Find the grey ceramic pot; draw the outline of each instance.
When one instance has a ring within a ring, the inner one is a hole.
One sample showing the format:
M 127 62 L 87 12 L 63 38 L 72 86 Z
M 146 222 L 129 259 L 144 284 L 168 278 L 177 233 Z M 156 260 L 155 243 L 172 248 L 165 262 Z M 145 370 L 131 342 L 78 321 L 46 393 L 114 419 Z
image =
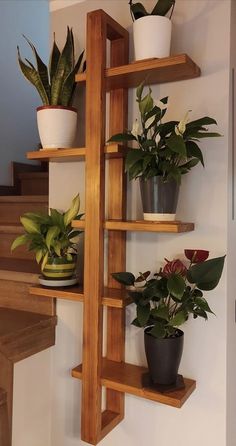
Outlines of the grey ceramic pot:
M 142 202 L 143 207 L 144 219 L 149 220 L 155 219 L 158 220 L 174 220 L 175 218 L 179 192 L 179 185 L 173 180 L 163 182 L 162 177 L 156 176 L 145 180 L 140 177 L 140 187 Z

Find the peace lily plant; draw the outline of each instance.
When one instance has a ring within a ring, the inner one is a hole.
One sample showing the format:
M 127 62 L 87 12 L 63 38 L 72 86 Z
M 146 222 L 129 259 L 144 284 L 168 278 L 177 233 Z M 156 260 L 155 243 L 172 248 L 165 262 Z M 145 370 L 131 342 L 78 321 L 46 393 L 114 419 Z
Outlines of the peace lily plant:
M 79 214 L 80 202 L 79 193 L 72 201 L 71 205 L 66 212 L 60 212 L 55 209 L 50 208 L 50 214 L 29 212 L 20 217 L 20 221 L 24 229 L 24 234 L 17 237 L 14 241 L 11 247 L 11 251 L 19 247 L 19 246 L 26 245 L 29 251 L 34 251 L 37 263 L 41 265 L 41 271 L 44 272 L 45 267 L 49 261 L 60 259 L 64 259 L 69 262 L 71 262 L 78 251 L 75 239 L 81 232 L 76 230 L 72 227 L 72 221 L 81 219 L 83 214 Z
M 204 250 L 184 250 L 186 258 L 190 261 L 187 266 L 179 259 L 169 260 L 165 259 L 165 265 L 152 277 L 149 271 L 140 274 L 137 278 L 130 272 L 117 272 L 112 274 L 113 278 L 120 283 L 129 287 L 132 286 L 134 290 L 129 290 L 128 293 L 136 305 L 136 318 L 131 323 L 137 327 L 148 328 L 149 335 L 156 338 L 169 338 L 179 336 L 179 327 L 183 325 L 189 318 L 192 315 L 194 319 L 200 317 L 208 320 L 208 313 L 213 313 L 206 299 L 203 295 L 203 291 L 209 291 L 214 289 L 218 284 L 222 274 L 224 264 L 225 256 L 208 260 L 209 252 Z M 142 286 L 140 289 L 140 281 Z
M 136 89 L 136 100 L 138 104 L 140 116 L 134 123 L 132 129 L 112 136 L 108 142 L 134 142 L 136 145 L 135 149 L 129 149 L 126 156 L 125 167 L 126 172 L 128 172 L 130 180 L 138 178 L 147 179 L 157 176 L 161 177 L 163 182 L 167 182 L 172 179 L 180 184 L 181 180 L 181 176 L 187 173 L 200 162 L 204 166 L 203 154 L 199 146 L 199 141 L 205 138 L 222 136 L 218 133 L 214 132 L 209 132 L 207 126 L 216 125 L 216 121 L 212 118 L 207 116 L 193 121 L 189 121 L 189 112 L 187 112 L 183 119 L 179 121 L 164 121 L 168 106 L 168 96 L 158 100 L 154 100 L 152 96 L 152 91 L 150 87 L 148 93 L 144 96 L 144 82 Z

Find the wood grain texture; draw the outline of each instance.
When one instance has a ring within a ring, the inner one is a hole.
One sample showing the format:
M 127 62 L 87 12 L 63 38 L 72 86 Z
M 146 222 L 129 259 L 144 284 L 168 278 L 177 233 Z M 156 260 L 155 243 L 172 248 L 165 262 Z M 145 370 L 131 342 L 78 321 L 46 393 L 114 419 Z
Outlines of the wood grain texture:
M 38 277 L 40 272 L 40 268 L 34 260 L 26 259 L 10 258 L 2 257 L 0 259 L 0 280 L 7 280 L 15 282 L 24 282 L 34 284 L 38 284 Z
M 117 159 L 109 160 L 108 195 L 108 219 L 125 219 L 126 215 L 126 177 L 124 173 L 124 159 Z M 112 360 L 119 361 L 124 361 L 125 355 L 125 309 L 108 307 L 107 312 L 107 357 Z M 120 289 L 120 285 L 112 278 L 111 273 L 115 271 L 122 271 L 126 269 L 126 233 L 122 232 L 109 231 L 108 236 L 108 286 Z M 111 135 L 122 132 L 128 125 L 128 91 L 124 89 L 117 89 L 110 92 L 110 113 L 109 120 L 110 126 L 109 131 Z M 128 63 L 129 57 L 129 36 L 127 32 L 122 39 L 113 40 L 111 43 L 110 53 L 110 61 L 111 67 L 116 67 Z M 124 418 L 124 394 L 107 388 L 106 395 L 106 410 L 120 414 L 120 420 Z
M 43 315 L 54 316 L 56 312 L 55 303 L 55 299 L 46 299 L 43 297 L 29 294 L 29 284 L 24 282 L 15 282 L 11 280 L 7 280 L 1 279 L 0 305 L 1 307 L 18 310 L 27 311 L 34 313 L 45 314 Z
M 59 149 L 60 148 L 52 150 L 46 150 L 27 152 L 27 158 L 31 160 L 41 160 L 57 162 L 65 162 L 78 161 L 86 157 L 87 149 L 85 148 L 60 149 Z M 123 145 L 116 144 L 116 143 L 103 146 L 106 159 L 123 157 L 125 153 L 125 149 Z
M 184 378 L 185 388 L 180 390 L 173 391 L 166 393 L 161 393 L 151 388 L 144 388 L 142 384 L 142 377 L 144 373 L 147 373 L 147 368 L 126 363 L 120 363 L 103 358 L 103 362 L 101 384 L 108 388 L 127 393 L 147 399 L 164 404 L 178 408 L 181 408 L 184 403 L 191 394 L 196 389 L 196 383 L 193 379 Z M 81 365 L 72 370 L 72 376 L 75 378 L 81 379 L 82 375 L 82 365 Z
M 2 389 L 0 389 L 0 445 L 3 446 L 10 446 L 10 429 L 8 416 L 7 401 L 7 392 Z
M 95 445 L 99 440 L 102 425 L 101 390 L 100 378 L 101 372 L 102 340 L 102 304 L 104 265 L 104 238 L 103 231 L 105 184 L 104 176 L 105 162 L 104 152 L 105 138 L 105 96 L 104 73 L 106 62 L 106 25 L 100 12 L 96 11 L 87 15 L 87 49 L 86 53 L 87 67 L 86 94 L 86 182 L 85 186 L 86 194 L 85 208 L 87 217 L 85 231 L 84 289 L 83 338 L 83 364 L 84 362 L 82 393 L 82 411 L 81 434 L 82 440 Z
M 83 289 L 79 287 L 67 287 L 49 288 L 42 286 L 33 286 L 29 288 L 30 295 L 42 296 L 53 299 L 55 298 L 75 301 L 82 302 L 84 301 L 84 296 Z M 125 307 L 131 303 L 131 300 L 125 291 L 117 289 L 111 289 L 104 286 L 104 292 L 102 298 L 102 304 L 105 306 L 117 308 L 121 308 Z
M 194 223 L 187 223 L 179 221 L 169 222 L 159 222 L 139 220 L 128 221 L 122 220 L 116 219 L 118 220 L 112 219 L 114 220 L 108 220 L 104 222 L 104 229 L 111 231 L 127 231 L 140 232 L 138 231 L 147 232 L 152 232 L 175 233 L 188 232 L 194 230 Z M 85 220 L 73 221 L 72 224 L 73 228 L 84 229 L 85 227 Z
M 156 59 L 148 59 L 131 63 L 129 64 L 116 67 L 107 68 L 105 72 L 106 82 L 106 90 L 109 91 L 113 89 L 126 88 L 135 88 L 143 81 L 148 85 L 179 81 L 199 77 L 201 73 L 200 69 L 192 60 L 188 55 L 184 54 L 172 56 L 166 58 Z M 76 75 L 76 82 L 84 82 L 86 79 L 86 73 Z
M 8 441 L 7 446 L 11 446 L 12 428 L 12 416 L 13 394 L 13 383 L 14 365 L 6 356 L 2 354 L 1 349 L 0 351 L 0 387 L 6 392 L 7 400 L 7 413 L 5 412 L 6 406 L 4 409 L 4 421 L 8 424 L 4 425 L 3 435 L 4 441 Z M 0 436 L 1 439 L 1 433 Z
M 48 200 L 45 195 L 41 196 L 33 196 L 27 195 L 25 196 L 0 196 L 0 224 L 9 223 L 13 223 L 19 224 L 20 220 L 20 216 L 27 212 L 33 212 L 48 211 Z

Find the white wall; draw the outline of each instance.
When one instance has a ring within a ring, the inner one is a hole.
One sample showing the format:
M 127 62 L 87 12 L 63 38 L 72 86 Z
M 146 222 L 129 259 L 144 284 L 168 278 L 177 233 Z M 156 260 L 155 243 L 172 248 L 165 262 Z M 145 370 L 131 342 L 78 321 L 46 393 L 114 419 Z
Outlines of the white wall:
M 172 54 L 187 52 L 202 69 L 202 76 L 197 79 L 155 86 L 153 92 L 155 97 L 170 96 L 170 106 L 168 119 L 180 119 L 188 109 L 192 110 L 192 119 L 207 115 L 217 118 L 222 138 L 204 141 L 205 170 L 200 165 L 183 179 L 177 218 L 196 222 L 196 230 L 191 233 L 177 235 L 129 233 L 127 245 L 127 269 L 136 272 L 149 268 L 156 269 L 164 257 L 170 258 L 181 254 L 184 248 L 195 248 L 209 249 L 213 257 L 227 252 L 227 233 L 228 191 L 227 187 L 229 135 L 228 125 L 229 113 L 230 17 L 230 0 L 178 0 L 173 20 L 174 24 Z M 186 376 L 197 380 L 197 389 L 181 410 L 126 395 L 126 419 L 101 442 L 101 446 L 143 446 L 149 444 L 168 446 L 172 444 L 179 446 L 234 446 L 232 439 L 226 444 L 226 355 L 227 277 L 226 270 L 218 288 L 209 294 L 209 302 L 217 316 L 212 316 L 207 323 L 201 320 L 189 321 L 185 327 L 185 347 L 180 371 Z M 81 384 L 70 378 L 70 369 L 81 362 L 81 348 L 82 304 L 58 301 L 58 315 L 57 344 L 54 351 L 53 368 L 52 446 L 79 446 L 84 444 L 80 439 L 80 398 Z M 131 21 L 126 0 L 90 0 L 52 13 L 52 30 L 56 32 L 60 44 L 64 39 L 67 25 L 72 26 L 81 46 L 85 41 L 86 12 L 101 8 L 131 31 Z M 84 194 L 84 169 L 81 163 L 68 164 L 52 163 L 50 167 L 50 206 L 66 207 L 77 190 Z M 126 339 L 126 361 L 145 365 L 142 331 L 130 326 L 134 310 L 131 306 L 127 310 Z M 140 197 L 136 184 L 131 184 L 128 193 L 128 216 L 140 217 Z M 133 91 L 129 91 L 129 118 L 131 123 L 137 114 Z
M 22 56 L 24 55 L 31 59 L 31 53 L 21 34 L 24 34 L 34 42 L 42 58 L 48 60 L 49 28 L 49 13 L 47 0 L 0 0 L 0 58 L 1 62 L 0 79 L 0 151 L 1 155 L 0 172 L 0 184 L 11 184 L 10 167 L 10 161 L 20 161 L 25 162 L 25 152 L 36 148 L 39 141 L 36 125 L 36 117 L 35 108 L 42 103 L 36 91 L 23 77 L 18 68 L 16 46 L 20 45 Z

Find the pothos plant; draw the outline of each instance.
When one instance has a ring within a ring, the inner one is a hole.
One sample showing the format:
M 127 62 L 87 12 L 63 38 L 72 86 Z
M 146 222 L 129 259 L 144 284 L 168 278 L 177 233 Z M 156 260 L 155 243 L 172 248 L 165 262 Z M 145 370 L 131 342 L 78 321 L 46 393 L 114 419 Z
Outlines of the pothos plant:
M 145 16 L 152 15 L 166 16 L 166 13 L 167 15 L 169 11 L 171 11 L 170 15 L 170 19 L 173 13 L 175 5 L 175 0 L 158 0 L 155 5 L 153 9 L 149 14 L 143 5 L 143 4 L 139 2 L 133 3 L 133 0 L 130 0 L 129 3 L 130 7 L 130 11 L 133 22 L 134 21 Z
M 82 232 L 72 228 L 72 221 L 81 219 L 84 214 L 79 214 L 80 202 L 79 193 L 72 201 L 70 208 L 65 212 L 60 212 L 55 209 L 50 208 L 50 214 L 29 212 L 24 214 L 20 219 L 21 223 L 23 226 L 25 233 L 17 237 L 12 244 L 11 251 L 22 245 L 26 245 L 29 251 L 34 251 L 37 263 L 41 264 L 41 268 L 42 272 L 50 257 L 51 258 L 64 257 L 72 261 L 73 255 L 77 254 L 77 245 L 75 238 Z
M 178 328 L 187 321 L 190 315 L 195 319 L 199 317 L 208 320 L 208 313 L 213 313 L 207 301 L 203 296 L 203 291 L 209 291 L 214 289 L 218 284 L 222 274 L 225 256 L 207 260 L 210 252 L 203 250 L 185 250 L 185 255 L 189 262 L 188 268 L 180 259 L 170 260 L 165 259 L 166 263 L 164 267 L 151 278 L 150 271 L 141 274 L 137 278 L 130 272 L 118 272 L 112 274 L 113 278 L 123 285 L 135 287 L 128 292 L 137 308 L 137 314 L 132 324 L 138 327 L 150 328 L 149 334 L 154 337 L 159 338 L 166 338 L 178 336 Z M 143 288 L 138 288 L 141 280 Z
M 41 98 L 43 105 L 52 105 L 71 106 L 76 86 L 75 80 L 75 76 L 79 69 L 82 63 L 84 50 L 80 55 L 77 60 L 75 60 L 74 53 L 74 38 L 72 29 L 67 26 L 67 38 L 61 53 L 55 41 L 55 35 L 50 58 L 49 67 L 47 67 L 40 57 L 34 45 L 30 41 L 29 39 L 23 36 L 31 48 L 36 63 L 36 67 L 26 58 L 24 63 L 21 57 L 19 47 L 17 47 L 18 55 L 18 60 L 21 71 L 23 75 L 37 90 Z M 85 68 L 85 63 L 83 68 Z
M 148 93 L 144 95 L 144 82 L 136 89 L 136 99 L 139 108 L 140 118 L 135 120 L 132 130 L 128 130 L 123 133 L 116 134 L 111 137 L 108 142 L 134 142 L 137 147 L 133 149 L 129 149 L 126 156 L 125 165 L 126 172 L 128 172 L 130 180 L 140 177 L 145 180 L 157 176 L 162 177 L 163 181 L 175 180 L 177 183 L 181 183 L 181 176 L 187 173 L 200 162 L 204 166 L 203 154 L 199 146 L 200 139 L 221 136 L 218 132 L 209 132 L 206 126 L 218 124 L 213 118 L 207 116 L 188 122 L 189 111 L 181 121 L 170 121 L 164 122 L 164 118 L 167 111 L 168 103 L 168 97 L 165 97 L 160 100 L 154 100 L 152 96 L 152 91 L 150 87 Z

